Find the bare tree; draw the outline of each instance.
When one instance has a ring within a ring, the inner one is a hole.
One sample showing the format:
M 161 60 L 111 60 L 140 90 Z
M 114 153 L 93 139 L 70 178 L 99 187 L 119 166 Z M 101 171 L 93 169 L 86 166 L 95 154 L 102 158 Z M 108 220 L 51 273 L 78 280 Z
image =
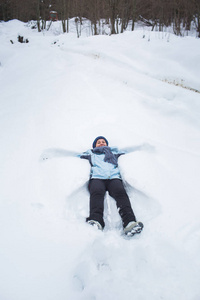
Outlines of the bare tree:
M 82 19 L 87 17 L 91 22 L 92 32 L 94 35 L 106 32 L 103 28 L 104 24 L 110 25 L 110 33 L 114 34 L 122 32 L 127 29 L 128 25 L 131 21 L 132 25 L 131 30 L 134 30 L 134 25 L 137 20 L 142 20 L 147 26 L 151 26 L 153 31 L 156 28 L 161 31 L 166 26 L 173 26 L 174 33 L 178 35 L 182 34 L 183 30 L 190 30 L 191 23 L 194 22 L 199 38 L 200 36 L 200 0 L 115 0 L 0 0 L 0 20 L 7 21 L 16 18 L 22 21 L 37 20 L 38 32 L 46 28 L 46 22 L 49 17 L 50 10 L 57 10 L 59 18 L 62 22 L 63 32 L 69 32 L 69 18 L 76 17 L 78 18 L 77 27 L 78 25 L 79 34 L 81 33 Z
M 193 18 L 194 16 L 194 21 L 198 35 L 199 39 L 200 37 L 200 1 L 198 0 L 192 0 L 194 1 L 193 3 L 194 9 L 194 13 Z
M 62 25 L 63 30 L 64 34 L 67 30 L 66 25 L 66 20 L 68 20 L 67 8 L 68 8 L 67 2 L 69 1 L 65 0 L 61 0 L 60 12 Z
M 111 30 L 111 34 L 116 34 L 116 32 L 115 23 L 118 17 L 118 6 L 119 0 L 109 0 L 109 14 L 110 22 Z
M 137 14 L 137 10 L 138 0 L 131 0 L 131 4 L 130 8 L 131 12 L 132 28 L 132 32 L 134 30 L 136 19 Z

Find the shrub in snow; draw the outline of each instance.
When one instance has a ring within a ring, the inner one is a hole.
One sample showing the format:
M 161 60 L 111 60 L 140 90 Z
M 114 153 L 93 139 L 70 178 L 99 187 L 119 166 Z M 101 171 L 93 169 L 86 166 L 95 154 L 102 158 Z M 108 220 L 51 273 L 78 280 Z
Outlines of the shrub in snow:
M 23 43 L 29 43 L 29 40 L 27 39 L 24 40 L 24 37 L 19 35 L 18 36 L 18 42 Z

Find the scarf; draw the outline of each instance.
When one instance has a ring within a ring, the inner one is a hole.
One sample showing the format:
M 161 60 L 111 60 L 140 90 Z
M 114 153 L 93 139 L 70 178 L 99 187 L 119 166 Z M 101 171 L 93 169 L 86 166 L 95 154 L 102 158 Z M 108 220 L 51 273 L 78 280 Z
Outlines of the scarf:
M 103 154 L 101 153 L 105 154 L 105 156 L 104 161 L 112 164 L 117 166 L 118 165 L 117 161 L 117 157 L 112 153 L 111 148 L 107 146 L 102 146 L 104 147 L 97 147 L 93 149 L 93 152 L 96 154 Z

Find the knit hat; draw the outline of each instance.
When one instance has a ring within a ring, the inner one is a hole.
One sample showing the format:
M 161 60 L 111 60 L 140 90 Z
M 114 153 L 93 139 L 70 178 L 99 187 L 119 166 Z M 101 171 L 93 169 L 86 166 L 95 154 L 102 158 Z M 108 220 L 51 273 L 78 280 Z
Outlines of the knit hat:
M 106 138 L 102 136 L 98 136 L 94 141 L 92 145 L 94 149 L 96 146 L 96 144 L 99 139 L 104 139 L 108 147 L 108 142 Z

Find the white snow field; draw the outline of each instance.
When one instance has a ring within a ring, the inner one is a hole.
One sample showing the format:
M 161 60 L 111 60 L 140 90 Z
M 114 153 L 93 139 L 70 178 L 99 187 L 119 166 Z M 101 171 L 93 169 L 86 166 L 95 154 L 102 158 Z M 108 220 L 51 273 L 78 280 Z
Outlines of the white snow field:
M 154 32 L 142 29 L 113 36 L 88 36 L 84 34 L 78 39 L 74 30 L 68 34 L 61 34 L 58 29 L 39 33 L 24 23 L 14 20 L 6 23 L 0 22 L 0 161 L 0 300 L 122 300 L 126 299 L 143 300 L 200 300 L 200 95 L 200 39 L 193 37 L 177 37 L 170 33 Z M 92 142 L 99 135 L 104 135 L 109 140 L 109 145 L 121 148 L 145 144 L 141 150 L 119 157 L 119 164 L 137 219 L 145 223 L 143 232 L 129 240 L 123 237 L 121 223 L 114 200 L 107 195 L 105 199 L 105 230 L 101 232 L 86 223 L 85 219 L 88 215 L 89 196 L 87 185 L 90 169 L 88 161 L 71 156 L 63 156 L 63 149 L 80 153 L 91 148 Z M 30 41 L 21 45 L 17 40 L 18 33 Z

